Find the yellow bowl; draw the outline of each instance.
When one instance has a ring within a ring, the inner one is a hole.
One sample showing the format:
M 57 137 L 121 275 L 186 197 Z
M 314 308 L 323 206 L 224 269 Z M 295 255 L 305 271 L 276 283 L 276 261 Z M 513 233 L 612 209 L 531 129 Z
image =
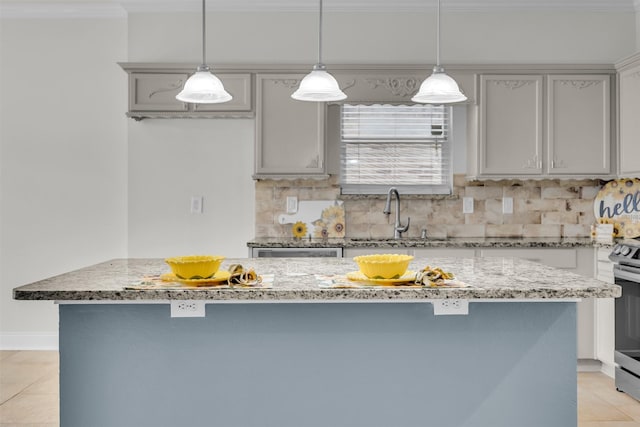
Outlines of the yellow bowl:
M 190 256 L 181 256 L 168 258 L 164 260 L 171 268 L 172 272 L 179 278 L 189 280 L 206 279 L 214 276 L 225 257 L 221 256 L 201 255 L 192 255 Z
M 369 278 L 374 279 L 392 279 L 400 277 L 406 272 L 410 262 L 414 257 L 409 255 L 395 254 L 373 254 L 354 257 L 354 260 L 358 265 L 362 273 Z

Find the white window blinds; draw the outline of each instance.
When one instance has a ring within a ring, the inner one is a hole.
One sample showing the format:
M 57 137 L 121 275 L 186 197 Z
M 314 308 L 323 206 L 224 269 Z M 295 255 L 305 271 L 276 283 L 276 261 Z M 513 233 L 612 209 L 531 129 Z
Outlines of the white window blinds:
M 424 105 L 358 105 L 344 104 L 341 108 L 341 185 L 343 194 L 386 194 L 389 187 L 396 186 L 402 194 L 451 194 L 452 169 L 451 152 L 449 138 L 451 107 Z

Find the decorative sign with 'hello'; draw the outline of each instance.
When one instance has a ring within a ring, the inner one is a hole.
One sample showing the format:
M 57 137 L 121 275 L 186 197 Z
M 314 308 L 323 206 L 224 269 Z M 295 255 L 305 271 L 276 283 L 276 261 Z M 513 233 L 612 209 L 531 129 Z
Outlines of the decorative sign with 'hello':
M 604 185 L 598 193 L 594 202 L 594 211 L 597 222 L 603 224 L 613 224 L 613 233 L 614 237 L 636 238 L 640 236 L 640 179 L 632 178 L 634 179 L 620 179 L 611 181 Z

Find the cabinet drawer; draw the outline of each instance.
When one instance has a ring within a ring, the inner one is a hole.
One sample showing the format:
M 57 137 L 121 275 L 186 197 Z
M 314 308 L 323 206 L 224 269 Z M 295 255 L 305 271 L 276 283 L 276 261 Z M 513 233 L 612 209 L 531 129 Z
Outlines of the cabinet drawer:
M 514 257 L 540 263 L 551 267 L 567 269 L 577 269 L 577 252 L 573 249 L 527 249 L 513 248 L 511 249 L 484 249 L 480 252 L 482 257 Z
M 390 253 L 397 254 L 410 254 L 409 249 L 405 248 L 346 248 L 344 251 L 344 258 L 350 258 L 361 255 L 382 254 L 386 254 Z
M 413 256 L 421 258 L 439 258 L 443 257 L 464 258 L 471 258 L 475 256 L 475 249 L 453 248 L 418 248 L 413 250 Z

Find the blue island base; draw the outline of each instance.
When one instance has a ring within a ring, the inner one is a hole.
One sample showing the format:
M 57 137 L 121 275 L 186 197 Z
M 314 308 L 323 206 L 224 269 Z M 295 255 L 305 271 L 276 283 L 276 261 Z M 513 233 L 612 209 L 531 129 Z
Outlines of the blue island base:
M 573 427 L 577 426 L 576 319 L 575 302 L 471 302 L 467 316 L 434 316 L 431 303 L 321 303 L 207 304 L 204 318 L 170 318 L 170 304 L 60 304 L 60 398 L 62 427 L 477 427 Z

